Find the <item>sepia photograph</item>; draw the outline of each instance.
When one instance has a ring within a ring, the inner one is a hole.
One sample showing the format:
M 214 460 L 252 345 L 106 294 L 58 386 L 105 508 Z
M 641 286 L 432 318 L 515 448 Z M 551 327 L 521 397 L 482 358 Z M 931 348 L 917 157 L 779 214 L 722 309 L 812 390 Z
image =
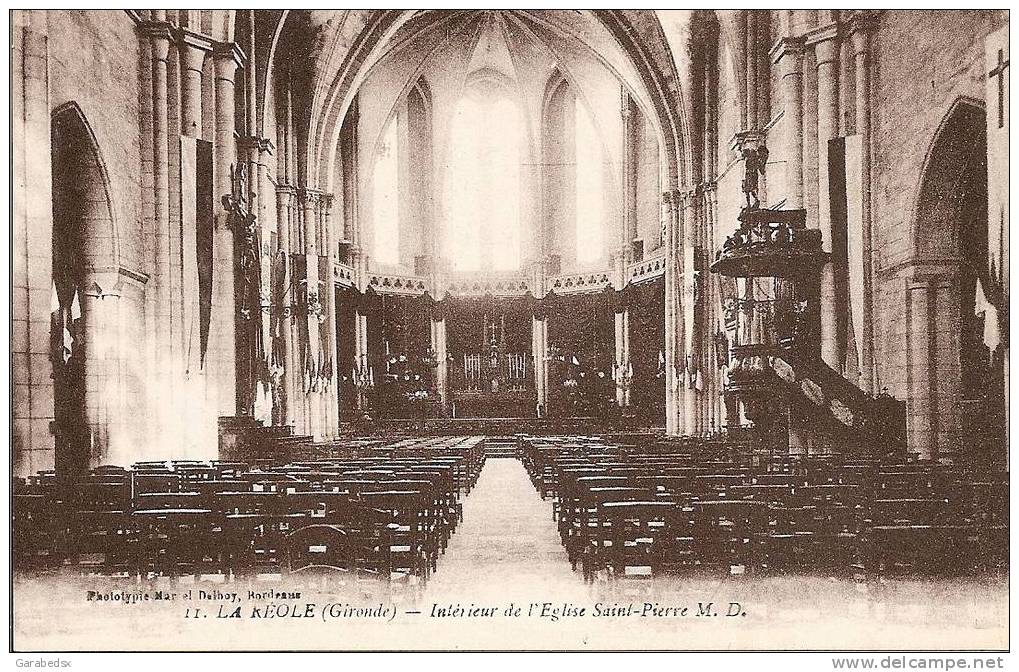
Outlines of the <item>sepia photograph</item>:
M 69 667 L 74 654 L 128 652 L 659 651 L 825 653 L 818 668 L 1002 668 L 1009 649 L 1009 9 L 15 9 L 10 11 L 10 652 L 18 667 Z

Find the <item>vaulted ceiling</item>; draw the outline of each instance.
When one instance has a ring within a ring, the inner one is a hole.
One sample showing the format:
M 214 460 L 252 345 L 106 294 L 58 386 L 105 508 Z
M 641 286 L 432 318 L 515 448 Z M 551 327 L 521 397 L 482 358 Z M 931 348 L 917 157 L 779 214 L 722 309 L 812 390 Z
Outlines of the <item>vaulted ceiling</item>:
M 521 87 L 545 86 L 554 69 L 560 71 L 582 99 L 590 91 L 592 82 L 610 77 L 627 90 L 657 130 L 670 166 L 670 181 L 681 180 L 687 168 L 683 154 L 686 143 L 688 106 L 680 85 L 688 54 L 682 47 L 686 37 L 679 28 L 688 23 L 691 15 L 635 10 L 416 10 L 303 10 L 280 13 L 267 11 L 256 28 L 263 44 L 270 44 L 268 60 L 277 70 L 286 64 L 297 77 L 305 143 L 304 158 L 310 182 L 325 187 L 331 182 L 340 123 L 354 97 L 369 78 L 386 84 L 372 91 L 395 91 L 394 100 L 422 77 L 450 76 L 465 80 L 471 72 L 496 73 Z

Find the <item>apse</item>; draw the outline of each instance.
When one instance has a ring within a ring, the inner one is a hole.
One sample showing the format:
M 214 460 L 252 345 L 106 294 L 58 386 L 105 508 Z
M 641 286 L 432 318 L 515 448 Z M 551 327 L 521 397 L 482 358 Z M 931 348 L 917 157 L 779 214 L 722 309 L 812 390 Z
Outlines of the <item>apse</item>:
M 609 42 L 583 41 L 552 26 L 550 18 L 576 25 L 576 13 L 532 13 L 516 11 L 474 11 L 420 16 L 400 27 L 387 45 L 376 50 L 355 95 L 359 164 L 373 167 L 359 177 L 359 200 L 371 230 L 373 268 L 390 272 L 430 269 L 442 273 L 525 272 L 529 266 L 550 256 L 559 258 L 562 270 L 607 268 L 611 252 L 628 233 L 622 230 L 624 172 L 621 165 L 624 128 L 619 113 L 623 98 L 636 109 L 636 127 L 653 141 L 645 146 L 651 171 L 642 178 L 641 198 L 655 199 L 659 189 L 658 132 L 649 118 L 642 115 L 643 83 L 624 69 Z M 567 190 L 548 193 L 553 180 Z M 644 215 L 657 219 L 657 210 L 645 209 Z M 657 232 L 657 221 L 640 227 Z M 662 243 L 648 240 L 648 251 Z M 428 120 L 415 125 L 415 116 Z

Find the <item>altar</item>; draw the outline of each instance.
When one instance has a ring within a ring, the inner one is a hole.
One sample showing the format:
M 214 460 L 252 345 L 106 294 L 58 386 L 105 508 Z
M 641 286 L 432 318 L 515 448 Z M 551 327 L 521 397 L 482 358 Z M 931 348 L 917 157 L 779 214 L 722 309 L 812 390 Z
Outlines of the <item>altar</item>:
M 536 418 L 537 401 L 533 377 L 533 357 L 530 351 L 530 333 L 523 325 L 530 326 L 529 320 L 519 319 L 511 306 L 489 304 L 481 311 L 462 311 L 452 323 L 457 332 L 451 340 L 449 367 L 450 371 L 450 415 L 455 418 Z
M 460 391 L 452 395 L 450 411 L 452 418 L 536 418 L 536 396 L 532 390 L 520 392 L 490 392 Z

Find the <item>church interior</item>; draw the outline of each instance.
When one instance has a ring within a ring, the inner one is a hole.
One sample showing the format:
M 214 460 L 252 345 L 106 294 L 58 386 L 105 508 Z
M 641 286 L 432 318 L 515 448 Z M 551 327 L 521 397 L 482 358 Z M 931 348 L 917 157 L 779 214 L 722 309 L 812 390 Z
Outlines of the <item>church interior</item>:
M 12 14 L 12 440 L 14 565 L 23 576 L 102 577 L 115 583 L 292 581 L 377 582 L 409 592 L 508 579 L 514 569 L 581 586 L 709 576 L 750 579 L 825 574 L 853 587 L 899 577 L 987 577 L 1008 568 L 1008 11 L 848 10 L 23 10 Z

